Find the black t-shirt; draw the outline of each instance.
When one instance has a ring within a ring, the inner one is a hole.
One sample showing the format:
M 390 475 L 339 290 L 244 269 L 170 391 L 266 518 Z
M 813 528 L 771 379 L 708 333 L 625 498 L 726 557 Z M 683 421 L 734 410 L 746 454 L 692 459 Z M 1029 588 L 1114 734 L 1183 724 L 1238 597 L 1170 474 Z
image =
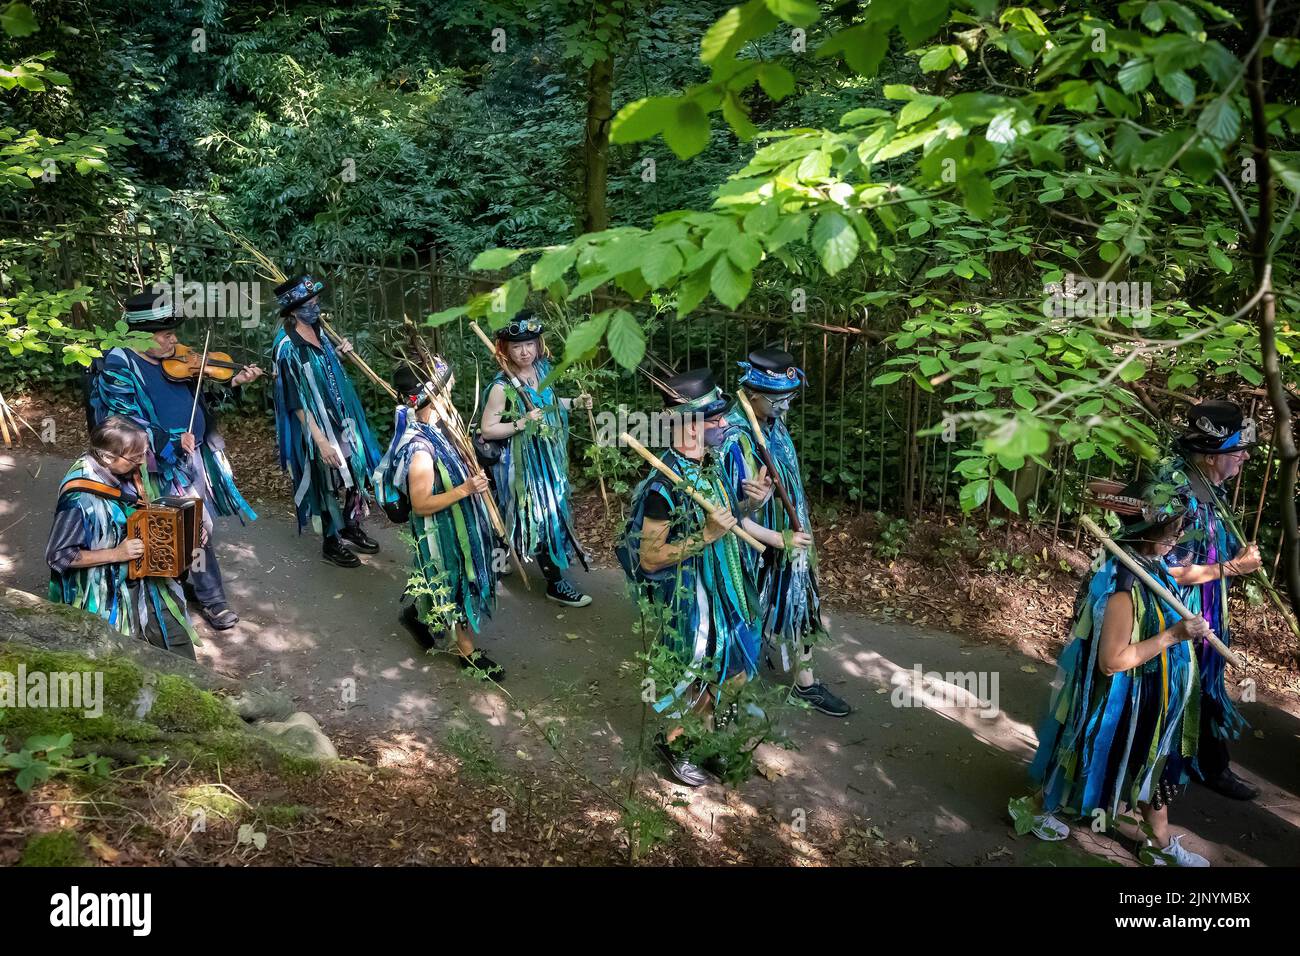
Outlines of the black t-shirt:
M 661 492 L 668 492 L 669 486 L 664 482 L 654 482 L 647 491 L 647 499 L 644 509 L 644 517 L 654 520 L 663 521 L 669 521 L 673 509 L 671 505 Z

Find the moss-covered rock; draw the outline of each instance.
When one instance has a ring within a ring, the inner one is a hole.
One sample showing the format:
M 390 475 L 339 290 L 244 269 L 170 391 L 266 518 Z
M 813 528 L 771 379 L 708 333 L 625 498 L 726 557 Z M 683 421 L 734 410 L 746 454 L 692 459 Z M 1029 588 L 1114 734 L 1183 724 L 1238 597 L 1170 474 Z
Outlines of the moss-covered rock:
M 229 695 L 237 695 L 242 709 L 282 710 L 284 704 L 274 693 L 246 687 L 187 660 L 117 634 L 101 620 L 84 612 L 56 605 L 12 589 L 0 588 L 0 672 L 34 674 L 90 674 L 95 699 L 77 708 L 1 706 L 0 732 L 13 750 L 34 735 L 72 733 L 77 754 L 93 752 L 127 762 L 151 759 L 185 760 L 201 769 L 234 766 L 251 766 L 296 775 L 317 773 L 320 759 L 336 756 L 323 734 L 282 735 L 248 726 L 231 704 Z
M 33 834 L 27 841 L 18 865 L 26 867 L 77 867 L 94 865 L 89 859 L 79 835 L 73 830 L 63 829 L 49 832 Z

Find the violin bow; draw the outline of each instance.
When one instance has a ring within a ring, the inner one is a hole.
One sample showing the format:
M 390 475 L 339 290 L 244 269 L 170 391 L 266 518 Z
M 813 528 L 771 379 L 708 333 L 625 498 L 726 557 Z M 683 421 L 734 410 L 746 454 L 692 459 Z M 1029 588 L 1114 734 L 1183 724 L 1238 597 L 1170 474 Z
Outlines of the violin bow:
M 205 343 L 196 382 L 193 402 L 187 432 L 192 433 L 195 418 L 204 375 L 211 336 L 211 328 L 209 328 L 205 337 Z

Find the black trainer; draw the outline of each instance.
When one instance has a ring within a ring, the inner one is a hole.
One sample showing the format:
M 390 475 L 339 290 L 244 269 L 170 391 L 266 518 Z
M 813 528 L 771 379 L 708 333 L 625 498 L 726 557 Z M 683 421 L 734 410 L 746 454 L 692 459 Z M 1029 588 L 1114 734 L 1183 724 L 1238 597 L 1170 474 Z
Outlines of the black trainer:
M 481 671 L 497 683 L 503 682 L 505 678 L 505 669 L 496 663 L 480 650 L 475 650 L 470 657 L 460 656 L 459 659 L 462 669 Z
M 367 554 L 375 554 L 380 550 L 378 542 L 368 536 L 359 525 L 348 526 L 340 533 L 341 537 L 350 542 L 355 550 Z
M 341 567 L 352 568 L 359 566 L 361 562 L 359 557 L 342 543 L 342 539 L 337 536 L 331 536 L 324 539 L 322 554 L 325 559 Z
M 584 607 L 592 603 L 592 597 L 579 591 L 565 579 L 561 578 L 558 582 L 548 584 L 546 595 L 548 599 L 572 607 Z
M 1259 789 L 1238 776 L 1229 768 L 1225 768 L 1218 776 L 1204 781 L 1205 785 L 1216 792 L 1228 798 L 1245 801 L 1255 799 L 1260 793 Z
M 792 699 L 806 703 L 812 708 L 824 714 L 835 717 L 845 717 L 851 713 L 851 708 L 845 702 L 832 692 L 821 681 L 816 681 L 811 685 L 805 688 L 796 685 L 790 695 Z
M 710 779 L 704 770 L 692 763 L 683 755 L 675 753 L 667 741 L 665 736 L 661 734 L 655 738 L 654 748 L 657 754 L 663 761 L 671 777 L 681 784 L 693 788 L 697 788 L 708 783 Z

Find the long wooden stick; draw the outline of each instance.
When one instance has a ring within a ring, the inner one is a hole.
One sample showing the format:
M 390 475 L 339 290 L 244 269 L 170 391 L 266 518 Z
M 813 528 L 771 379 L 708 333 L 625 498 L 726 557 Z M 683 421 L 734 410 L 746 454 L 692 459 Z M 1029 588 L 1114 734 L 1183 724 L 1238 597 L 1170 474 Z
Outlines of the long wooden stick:
M 717 515 L 723 511 L 720 507 L 707 499 L 703 494 L 690 485 L 659 458 L 624 431 L 619 438 L 653 467 L 672 481 L 674 486 L 685 493 L 711 515 Z M 758 551 L 764 551 L 766 546 L 747 532 L 738 523 L 730 530 L 740 539 Z
M 750 401 L 742 389 L 737 389 L 737 398 L 754 432 L 759 456 L 766 468 L 774 486 L 775 491 L 786 512 L 793 531 L 798 533 L 803 530 L 797 511 L 781 480 L 779 472 L 775 466 L 768 447 L 765 435 L 758 421 Z
M 1154 593 L 1168 604 L 1184 619 L 1197 617 L 1180 599 L 1151 575 L 1126 551 L 1115 542 L 1089 517 L 1085 515 L 1080 517 L 1080 524 Z M 1238 669 L 1244 669 L 1244 662 L 1214 634 L 1210 633 L 1207 638 L 1212 647 L 1230 664 Z
M 597 453 L 594 457 L 597 473 L 600 493 L 602 498 L 606 518 L 609 519 L 611 514 L 609 501 L 599 454 L 599 439 L 592 407 L 587 405 L 586 410 L 594 445 L 597 449 Z
M 1277 590 L 1263 570 L 1262 566 L 1250 574 L 1262 588 L 1286 623 L 1295 637 L 1300 640 L 1300 625 L 1293 614 L 1284 604 Z M 1241 545 L 1248 541 L 1230 509 L 1224 508 L 1215 510 L 1216 516 L 1225 523 Z M 1189 467 L 1195 472 L 1207 489 L 1212 487 L 1209 480 L 1195 464 L 1188 462 Z
M 471 321 L 469 325 L 471 329 L 483 343 L 517 392 L 526 410 L 531 411 L 536 407 L 529 398 L 522 382 L 511 370 L 506 360 L 497 350 L 492 342 L 475 322 Z
M 443 423 L 467 469 L 486 475 L 477 458 L 462 419 L 449 398 L 443 395 L 430 396 L 435 413 Z M 490 491 L 483 495 L 484 504 L 497 535 L 505 545 L 526 589 L 531 591 L 531 584 L 523 564 L 514 547 L 494 497 Z
M 382 389 L 395 401 L 401 403 L 401 398 L 393 387 L 373 370 L 354 350 L 349 350 L 346 355 L 371 381 Z M 322 315 L 320 319 L 320 325 L 336 346 L 343 340 L 332 328 Z

